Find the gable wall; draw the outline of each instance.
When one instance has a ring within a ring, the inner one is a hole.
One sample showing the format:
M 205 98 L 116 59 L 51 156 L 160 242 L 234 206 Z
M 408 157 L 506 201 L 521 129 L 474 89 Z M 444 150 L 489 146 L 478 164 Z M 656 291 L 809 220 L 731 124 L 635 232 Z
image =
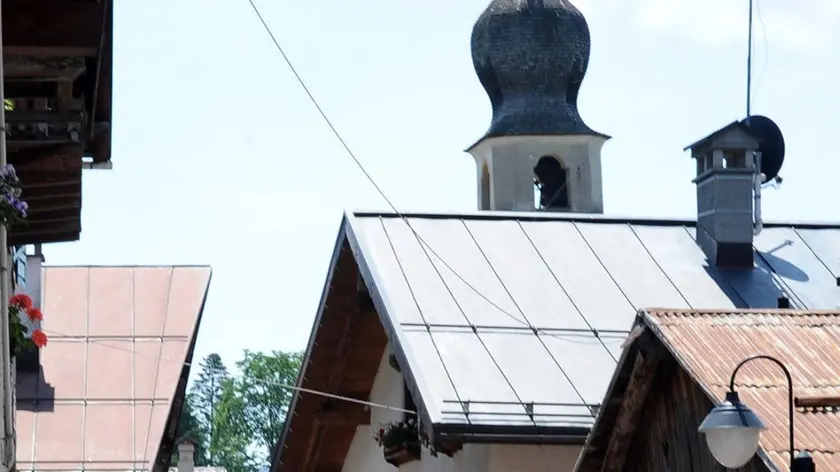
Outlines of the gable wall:
M 697 431 L 699 425 L 713 406 L 703 392 L 682 368 L 673 363 L 669 363 L 660 370 L 654 385 L 663 386 L 653 389 L 646 402 L 642 416 L 642 420 L 632 441 L 624 468 L 624 472 L 670 472 L 674 471 L 697 472 L 721 472 L 732 471 L 717 464 L 706 446 L 705 438 Z M 748 465 L 737 470 L 743 472 L 769 472 L 763 462 L 756 456 Z

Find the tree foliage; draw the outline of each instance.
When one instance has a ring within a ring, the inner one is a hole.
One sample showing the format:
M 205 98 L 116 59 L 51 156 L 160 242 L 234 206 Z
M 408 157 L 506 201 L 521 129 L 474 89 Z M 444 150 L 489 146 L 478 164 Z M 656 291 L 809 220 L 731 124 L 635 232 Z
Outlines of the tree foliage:
M 266 353 L 245 350 L 243 357 L 236 365 L 240 373 L 231 377 L 218 354 L 211 354 L 202 361 L 199 373 L 191 390 L 191 401 L 186 404 L 181 416 L 184 431 L 196 431 L 191 437 L 197 442 L 196 465 L 224 466 L 229 472 L 251 472 L 267 465 L 270 453 L 281 433 L 293 392 L 288 386 L 295 384 L 302 360 L 302 353 L 288 353 L 277 351 Z M 190 420 L 183 417 L 194 415 L 195 426 L 191 426 Z M 203 460 L 199 463 L 199 450 Z
M 206 447 L 208 443 L 207 432 L 202 426 L 196 416 L 194 404 L 194 398 L 192 394 L 188 394 L 185 399 L 179 418 L 176 436 L 178 439 L 186 437 L 191 439 L 196 443 L 195 456 L 195 464 L 198 466 L 209 466 L 207 458 Z M 177 467 L 178 457 L 177 447 L 173 455 L 171 464 Z
M 207 443 L 202 452 L 207 451 L 210 455 L 203 458 L 215 465 L 216 459 L 213 455 L 216 440 L 215 419 L 217 410 L 222 398 L 223 386 L 229 378 L 229 373 L 220 356 L 215 352 L 205 357 L 200 364 L 200 370 L 196 379 L 193 384 L 190 395 L 193 401 L 196 418 L 200 426 L 206 434 Z

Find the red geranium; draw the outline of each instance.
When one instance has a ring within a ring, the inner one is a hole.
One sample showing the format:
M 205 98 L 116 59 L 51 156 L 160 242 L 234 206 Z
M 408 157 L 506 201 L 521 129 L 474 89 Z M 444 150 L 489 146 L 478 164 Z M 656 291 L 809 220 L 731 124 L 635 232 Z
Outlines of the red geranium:
M 11 297 L 8 304 L 16 306 L 22 309 L 27 310 L 31 309 L 33 304 L 31 299 L 28 295 L 21 293 L 22 294 L 17 294 Z
M 34 329 L 32 333 L 31 338 L 36 347 L 41 348 L 47 345 L 48 338 L 46 334 L 42 330 L 38 329 Z
M 33 306 L 32 300 L 28 295 L 21 293 L 10 297 L 8 302 L 9 316 L 9 332 L 11 343 L 12 355 L 18 355 L 24 352 L 28 347 L 33 346 L 40 348 L 46 346 L 48 340 L 46 334 L 39 328 L 39 324 L 43 319 L 43 312 L 38 308 Z
M 43 319 L 43 315 L 42 311 L 38 308 L 34 307 L 27 310 L 26 311 L 28 318 L 32 321 L 42 321 Z

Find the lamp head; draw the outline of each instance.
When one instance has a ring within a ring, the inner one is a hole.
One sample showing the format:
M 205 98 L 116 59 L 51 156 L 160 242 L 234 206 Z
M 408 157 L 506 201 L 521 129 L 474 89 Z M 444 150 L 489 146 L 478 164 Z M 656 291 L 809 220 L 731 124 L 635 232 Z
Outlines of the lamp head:
M 731 391 L 726 393 L 725 401 L 711 410 L 699 427 L 698 432 L 705 434 L 709 449 L 716 461 L 725 467 L 733 469 L 739 468 L 748 463 L 758 449 L 759 439 L 761 430 L 766 429 L 763 423 L 754 412 L 740 401 L 737 392 Z

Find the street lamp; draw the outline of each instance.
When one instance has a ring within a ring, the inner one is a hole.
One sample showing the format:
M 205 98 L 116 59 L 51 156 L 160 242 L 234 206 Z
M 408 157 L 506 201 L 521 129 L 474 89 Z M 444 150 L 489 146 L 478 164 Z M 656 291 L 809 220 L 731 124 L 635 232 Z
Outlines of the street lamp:
M 794 458 L 794 404 L 792 380 L 790 372 L 782 362 L 772 356 L 758 355 L 743 360 L 735 368 L 730 379 L 729 390 L 726 394 L 725 401 L 711 410 L 699 427 L 698 432 L 705 434 L 709 449 L 716 461 L 727 468 L 736 469 L 746 465 L 758 449 L 760 432 L 766 428 L 760 419 L 753 411 L 740 401 L 739 396 L 734 387 L 736 374 L 742 366 L 753 360 L 760 359 L 768 360 L 779 366 L 784 372 L 788 385 L 789 421 L 789 449 L 791 460 L 790 472 L 815 472 L 815 467 L 812 457 L 804 451 Z

